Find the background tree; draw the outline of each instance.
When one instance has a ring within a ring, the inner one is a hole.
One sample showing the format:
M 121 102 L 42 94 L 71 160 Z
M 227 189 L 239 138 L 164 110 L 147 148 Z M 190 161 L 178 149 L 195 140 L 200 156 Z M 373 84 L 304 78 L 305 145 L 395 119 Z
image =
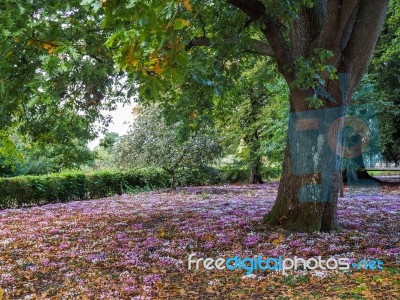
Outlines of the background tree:
M 105 149 L 110 153 L 113 151 L 113 148 L 120 138 L 118 133 L 112 132 L 108 132 L 105 136 L 105 137 L 100 140 L 99 145 L 99 146 L 104 148 Z
M 175 189 L 176 185 L 182 174 L 187 172 L 191 173 L 200 168 L 204 168 L 218 157 L 221 151 L 218 141 L 215 139 L 213 134 L 205 130 L 196 134 L 183 139 L 180 134 L 182 123 L 167 124 L 158 106 L 152 106 L 150 107 L 141 107 L 136 109 L 136 117 L 130 131 L 127 135 L 122 137 L 116 145 L 115 153 L 115 157 L 117 165 L 122 168 L 159 167 L 166 171 L 170 177 L 171 188 Z
M 57 143 L 51 143 L 35 142 L 14 137 L 15 151 L 14 155 L 7 154 L 7 158 L 0 158 L 0 177 L 4 177 L 25 175 L 38 175 L 59 172 L 68 169 L 77 169 L 83 166 L 92 164 L 96 155 L 87 147 L 85 140 L 80 140 L 76 138 L 69 139 L 67 143 L 63 144 Z
M 367 73 L 364 77 L 354 97 L 353 103 L 362 104 L 374 104 L 376 110 L 379 123 L 379 134 L 380 146 L 383 157 L 368 157 L 380 161 L 381 158 L 391 162 L 398 162 L 400 158 L 400 133 L 398 125 L 400 121 L 400 91 L 399 87 L 400 79 L 400 66 L 399 61 L 400 57 L 399 30 L 397 25 L 400 19 L 400 1 L 390 1 L 386 19 Z M 365 169 L 358 170 L 358 178 L 365 178 L 379 180 L 368 175 Z M 364 166 L 364 161 L 360 161 L 360 165 Z
M 213 116 L 218 129 L 222 135 L 225 152 L 241 159 L 241 163 L 250 170 L 249 180 L 253 183 L 262 183 L 262 175 L 261 168 L 265 163 L 271 164 L 282 161 L 287 129 L 287 115 L 288 111 L 285 104 L 288 98 L 288 89 L 283 80 L 276 72 L 272 63 L 270 67 L 266 68 L 263 61 L 258 59 L 248 59 L 247 63 L 251 65 L 234 83 L 230 88 L 226 88 L 224 94 L 214 96 Z
M 115 163 L 114 158 L 116 145 L 121 138 L 118 133 L 113 132 L 109 132 L 100 140 L 99 145 L 94 148 L 94 151 L 96 155 L 94 166 L 95 169 L 115 169 Z
M 364 88 L 377 100 L 381 102 L 378 106 L 379 112 L 379 122 L 380 136 L 383 156 L 389 161 L 400 162 L 400 61 L 400 29 L 398 25 L 400 21 L 400 1 L 390 1 L 388 11 L 387 18 L 380 36 L 377 46 L 368 71 L 369 76 L 365 80 Z

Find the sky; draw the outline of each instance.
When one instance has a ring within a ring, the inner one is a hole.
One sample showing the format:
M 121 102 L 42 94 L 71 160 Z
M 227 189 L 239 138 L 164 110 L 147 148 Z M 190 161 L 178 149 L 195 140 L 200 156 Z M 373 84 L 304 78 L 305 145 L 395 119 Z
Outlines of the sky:
M 108 132 L 115 132 L 119 134 L 119 135 L 123 135 L 127 133 L 129 129 L 129 122 L 133 121 L 132 110 L 134 104 L 118 104 L 117 109 L 111 112 L 105 111 L 104 110 L 104 114 L 112 115 L 112 121 L 108 128 Z M 100 135 L 98 138 L 93 141 L 89 142 L 88 146 L 90 149 L 94 149 L 98 145 L 100 140 L 104 135 Z

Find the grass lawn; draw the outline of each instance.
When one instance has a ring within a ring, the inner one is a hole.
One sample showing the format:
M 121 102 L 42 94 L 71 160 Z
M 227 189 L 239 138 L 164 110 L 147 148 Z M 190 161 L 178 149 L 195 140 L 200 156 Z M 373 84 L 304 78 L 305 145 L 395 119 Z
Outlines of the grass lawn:
M 339 220 L 342 230 L 333 233 L 293 234 L 277 231 L 267 231 L 260 225 L 263 215 L 271 209 L 277 193 L 278 183 L 269 183 L 257 186 L 239 185 L 208 187 L 182 188 L 175 192 L 156 191 L 95 200 L 0 211 L 0 299 L 388 299 L 399 299 L 399 266 L 400 240 L 399 233 L 400 189 L 391 187 L 383 189 L 383 193 L 375 196 L 356 196 L 341 198 L 339 204 Z M 243 270 L 188 270 L 187 261 L 189 254 L 194 253 L 200 257 L 252 257 L 256 255 L 311 258 L 316 256 L 361 259 L 379 259 L 384 262 L 384 270 L 351 270 L 347 272 L 325 271 L 299 271 L 285 276 L 273 271 L 257 271 L 247 277 Z

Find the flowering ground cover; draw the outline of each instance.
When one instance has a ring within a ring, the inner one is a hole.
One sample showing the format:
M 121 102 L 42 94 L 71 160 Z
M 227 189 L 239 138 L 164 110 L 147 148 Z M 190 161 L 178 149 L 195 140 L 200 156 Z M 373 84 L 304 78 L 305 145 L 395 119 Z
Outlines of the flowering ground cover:
M 116 196 L 111 198 L 0 211 L 0 299 L 399 299 L 399 261 L 400 245 L 399 228 L 400 190 L 395 186 L 386 187 L 383 194 L 372 196 L 348 196 L 339 200 L 339 215 L 341 228 L 340 232 L 304 234 L 265 230 L 261 225 L 262 216 L 271 209 L 277 193 L 277 182 L 255 186 L 241 185 L 210 187 L 182 188 L 175 192 L 160 191 L 129 195 Z M 304 257 L 347 257 L 356 261 L 360 259 L 381 259 L 384 263 L 384 270 L 352 270 L 348 272 L 324 271 L 299 271 L 286 275 L 271 271 L 256 271 L 251 275 L 246 275 L 243 270 L 188 270 L 187 261 L 191 252 L 200 257 L 252 257 L 258 254 L 265 256 Z

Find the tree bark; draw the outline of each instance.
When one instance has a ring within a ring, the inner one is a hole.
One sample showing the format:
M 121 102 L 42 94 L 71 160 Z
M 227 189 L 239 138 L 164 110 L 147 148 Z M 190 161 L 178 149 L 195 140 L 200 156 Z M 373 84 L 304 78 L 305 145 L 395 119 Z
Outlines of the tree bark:
M 259 155 L 258 155 L 256 159 L 256 160 L 251 167 L 251 183 L 254 184 L 262 184 L 263 182 L 261 174 L 261 159 Z
M 171 191 L 175 191 L 177 186 L 176 181 L 176 173 L 175 169 L 162 168 L 168 173 L 169 176 L 170 186 Z
M 317 152 L 314 156 L 314 161 L 309 162 L 315 164 L 317 170 L 319 166 L 323 166 L 320 172 L 300 174 L 295 174 L 293 164 L 295 160 L 291 155 L 291 145 L 288 140 L 286 147 L 277 199 L 272 209 L 264 218 L 264 223 L 274 226 L 279 226 L 291 231 L 309 232 L 318 231 L 325 231 L 327 232 L 338 229 L 337 207 L 338 196 L 340 191 L 341 168 L 343 156 L 332 157 L 331 162 L 326 161 L 326 149 L 321 151 L 325 151 L 325 156 Z M 343 120 L 336 128 L 336 130 L 330 139 L 333 149 L 332 154 L 339 151 L 341 142 L 339 133 L 343 127 Z M 319 185 L 322 193 L 315 192 L 309 194 L 310 199 L 301 199 L 301 190 L 308 187 L 313 187 L 318 188 Z M 305 152 L 310 151 L 310 143 L 303 139 L 299 139 L 297 146 Z M 291 97 L 293 101 L 303 102 L 301 93 L 293 93 Z M 327 140 L 325 140 L 325 147 L 329 146 Z M 295 158 L 302 160 L 307 156 Z M 315 139 L 315 147 L 319 142 Z M 332 191 L 327 193 L 324 195 L 324 191 Z
M 251 21 L 261 23 L 260 28 L 271 48 L 279 70 L 289 85 L 296 79 L 297 74 L 292 68 L 294 59 L 300 57 L 307 58 L 311 57 L 314 49 L 320 48 L 332 51 L 334 55 L 328 63 L 347 76 L 347 82 L 344 91 L 338 90 L 339 80 L 326 80 L 324 86 L 326 90 L 337 102 L 333 104 L 325 98 L 323 108 L 341 107 L 349 105 L 353 93 L 357 87 L 367 67 L 382 27 L 388 4 L 388 0 L 373 1 L 369 0 L 316 0 L 313 8 L 301 8 L 297 18 L 290 24 L 290 32 L 285 40 L 282 27 L 260 0 L 227 0 L 228 3 L 243 11 L 249 17 Z M 321 182 L 327 174 L 323 172 L 315 174 L 295 175 L 292 169 L 293 158 L 291 156 L 289 143 L 287 143 L 283 165 L 283 169 L 276 203 L 270 212 L 265 217 L 263 221 L 271 225 L 279 225 L 289 230 L 302 231 L 329 231 L 338 228 L 337 213 L 337 202 L 341 178 L 340 169 L 334 167 L 328 177 L 331 182 L 324 182 L 332 192 L 330 201 L 320 201 L 325 199 L 313 199 L 315 202 L 300 202 L 299 194 L 304 185 Z M 306 98 L 313 94 L 313 90 L 299 90 L 291 87 L 290 108 L 292 113 L 310 111 Z M 333 147 L 338 146 L 340 142 L 336 132 Z M 309 148 L 302 147 L 306 153 Z M 303 143 L 299 141 L 299 148 Z M 340 125 L 336 130 L 341 130 Z
M 322 218 L 324 210 L 323 203 L 312 202 L 306 203 L 301 203 L 298 198 L 300 188 L 305 182 L 305 177 L 295 176 L 292 171 L 290 149 L 287 144 L 284 158 L 281 178 L 276 201 L 272 209 L 264 218 L 264 223 L 274 226 L 279 226 L 284 228 L 287 230 L 304 232 L 319 231 L 322 225 Z
M 261 170 L 262 162 L 260 153 L 260 144 L 258 132 L 258 127 L 251 136 L 249 144 L 250 144 L 250 152 L 251 150 L 250 157 L 250 171 L 251 173 L 250 178 L 250 182 L 253 184 L 259 184 L 263 183 L 262 177 L 261 174 Z M 252 120 L 255 122 L 256 120 L 257 119 Z M 253 108 L 254 110 L 254 105 Z

